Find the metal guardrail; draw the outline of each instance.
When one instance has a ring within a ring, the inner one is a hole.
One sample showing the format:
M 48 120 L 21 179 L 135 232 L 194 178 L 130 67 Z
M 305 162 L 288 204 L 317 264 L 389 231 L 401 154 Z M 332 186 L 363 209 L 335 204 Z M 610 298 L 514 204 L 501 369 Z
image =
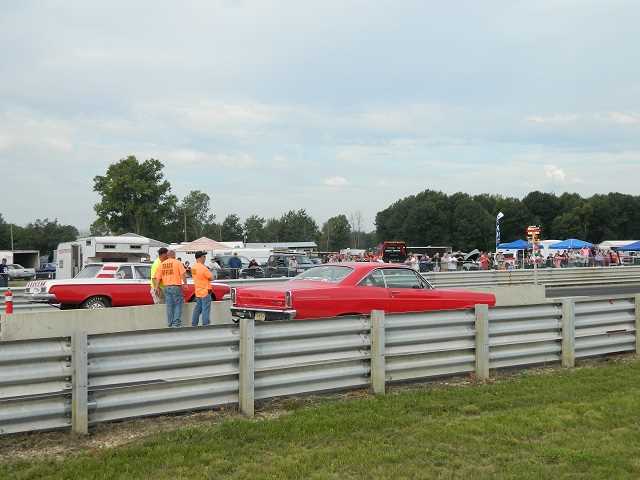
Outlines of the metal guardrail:
M 480 304 L 475 309 L 387 315 L 374 311 L 370 317 L 344 317 L 323 320 L 266 322 L 243 319 L 239 325 L 220 325 L 196 328 L 153 330 L 93 335 L 77 332 L 70 338 L 2 342 L 0 350 L 0 434 L 73 427 L 74 432 L 87 432 L 88 425 L 119 419 L 209 408 L 222 404 L 238 404 L 243 412 L 252 415 L 255 400 L 291 395 L 371 386 L 375 393 L 384 393 L 385 383 L 471 373 L 481 380 L 489 378 L 490 370 L 562 362 L 563 367 L 573 367 L 576 358 L 637 350 L 640 319 L 640 296 L 579 300 L 565 299 L 560 302 L 490 309 Z
M 88 364 L 88 392 L 89 424 L 119 419 L 178 411 L 210 408 L 216 405 L 238 402 L 239 327 L 223 325 L 199 329 L 173 329 L 100 335 L 92 335 L 87 344 Z
M 517 307 L 503 307 L 489 310 L 489 362 L 490 368 L 512 367 L 550 362 L 556 362 L 561 360 L 562 320 L 562 311 L 561 304 L 552 303 Z
M 637 310 L 633 298 L 617 298 L 575 302 L 575 322 L 576 336 L 575 343 L 576 357 L 580 358 L 616 352 L 634 351 L 637 332 L 636 316 Z
M 0 351 L 0 434 L 69 427 L 71 423 L 71 394 L 73 370 L 71 364 L 71 344 L 69 338 L 53 338 L 44 340 L 3 342 Z
M 257 323 L 255 327 L 255 399 L 262 399 L 280 396 L 368 385 L 370 372 L 369 360 L 370 340 L 370 319 L 366 317 L 352 317 L 336 320 L 322 320 L 306 322 L 291 322 Z
M 457 310 L 459 311 L 433 312 L 385 317 L 385 341 L 386 381 L 399 381 L 473 372 L 475 368 L 475 318 L 473 310 Z

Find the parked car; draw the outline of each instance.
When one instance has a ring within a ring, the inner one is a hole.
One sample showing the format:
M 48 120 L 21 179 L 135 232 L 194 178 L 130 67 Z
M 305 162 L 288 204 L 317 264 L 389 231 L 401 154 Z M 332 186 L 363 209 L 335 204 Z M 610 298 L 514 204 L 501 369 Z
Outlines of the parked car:
M 25 279 L 32 279 L 36 278 L 36 272 L 34 268 L 26 268 L 19 264 L 8 264 L 8 275 L 10 280 Z
M 309 258 L 306 254 L 300 253 L 274 253 L 269 258 L 266 265 L 265 276 L 269 278 L 278 277 L 295 277 L 296 275 L 316 266 Z M 290 260 L 294 258 L 296 267 L 295 269 L 290 268 Z
M 243 256 L 239 256 L 242 264 L 242 267 L 236 276 L 233 271 L 229 265 L 229 262 L 234 255 L 219 255 L 214 258 L 220 265 L 222 267 L 217 272 L 218 279 L 229 279 L 238 278 L 241 272 L 248 267 L 250 260 Z
M 231 295 L 233 305 L 231 309 L 233 318 L 252 318 L 259 320 L 312 319 L 361 314 L 368 315 L 373 310 L 382 310 L 389 313 L 460 309 L 470 308 L 477 304 L 495 305 L 494 294 L 457 290 L 446 290 L 434 289 L 426 279 L 409 267 L 399 264 L 355 263 L 327 264 L 309 269 L 289 281 L 257 286 L 232 288 Z
M 53 263 L 45 263 L 41 265 L 36 271 L 36 278 L 44 278 L 51 279 L 55 278 L 57 264 L 52 262 Z
M 114 307 L 144 305 L 154 304 L 150 292 L 150 281 L 151 265 L 147 263 L 106 263 L 86 265 L 73 279 L 55 280 L 37 280 L 28 282 L 26 286 L 27 296 L 32 303 L 47 303 L 59 305 L 61 309 L 74 308 L 87 308 L 92 309 Z M 229 286 L 212 281 L 212 300 L 221 300 L 229 294 Z M 194 299 L 195 291 L 193 283 L 188 283 L 183 292 L 184 300 L 188 302 Z

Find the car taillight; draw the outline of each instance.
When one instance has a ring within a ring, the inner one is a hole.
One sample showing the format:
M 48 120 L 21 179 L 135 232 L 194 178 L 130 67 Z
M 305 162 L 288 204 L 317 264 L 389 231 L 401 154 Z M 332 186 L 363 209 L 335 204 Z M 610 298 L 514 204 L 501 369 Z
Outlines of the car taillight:
M 233 305 L 234 303 L 235 305 L 237 296 L 236 289 L 237 288 L 231 288 L 230 291 L 231 297 L 231 301 Z
M 292 305 L 293 300 L 293 296 L 291 291 L 287 291 L 285 294 L 285 308 L 292 308 L 293 304 Z

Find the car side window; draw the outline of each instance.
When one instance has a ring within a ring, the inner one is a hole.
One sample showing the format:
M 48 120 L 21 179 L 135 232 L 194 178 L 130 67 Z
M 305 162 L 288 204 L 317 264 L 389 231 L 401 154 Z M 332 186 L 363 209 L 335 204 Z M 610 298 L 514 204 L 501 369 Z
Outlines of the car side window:
M 118 269 L 115 275 L 116 278 L 123 279 L 131 279 L 133 278 L 133 274 L 130 266 L 123 266 Z
M 388 288 L 417 289 L 425 288 L 424 284 L 418 277 L 414 271 L 407 269 L 384 269 L 384 277 Z
M 135 270 L 137 277 L 137 278 L 144 279 L 150 279 L 151 277 L 151 266 L 134 266 Z
M 385 280 L 381 270 L 377 269 L 372 272 L 359 283 L 360 286 L 373 287 L 385 288 Z

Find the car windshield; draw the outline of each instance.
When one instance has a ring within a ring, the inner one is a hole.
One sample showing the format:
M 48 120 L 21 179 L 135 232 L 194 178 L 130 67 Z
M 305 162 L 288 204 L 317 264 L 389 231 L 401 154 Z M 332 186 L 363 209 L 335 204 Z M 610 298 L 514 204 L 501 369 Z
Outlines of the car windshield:
M 88 265 L 80 271 L 76 276 L 75 278 L 95 278 L 102 268 L 102 265 Z
M 297 262 L 299 265 L 304 264 L 313 264 L 309 258 L 305 255 L 300 255 L 295 257 Z
M 347 277 L 353 270 L 351 267 L 331 265 L 333 266 L 321 266 L 312 268 L 301 274 L 295 277 L 295 280 L 310 280 L 337 283 Z

